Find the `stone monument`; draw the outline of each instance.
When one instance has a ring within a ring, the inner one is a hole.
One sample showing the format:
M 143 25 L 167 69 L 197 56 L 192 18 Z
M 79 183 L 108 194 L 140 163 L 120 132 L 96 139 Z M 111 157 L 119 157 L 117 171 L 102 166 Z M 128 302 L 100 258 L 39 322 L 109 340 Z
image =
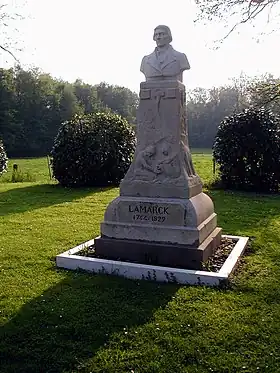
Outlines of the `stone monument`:
M 140 69 L 147 81 L 140 83 L 140 102 L 137 115 L 137 145 L 133 161 L 120 186 L 120 195 L 108 205 L 101 227 L 101 236 L 95 239 L 95 250 L 98 255 L 104 255 L 111 259 L 140 262 L 171 267 L 186 267 L 192 269 L 200 269 L 202 264 L 213 252 L 220 243 L 221 229 L 217 227 L 217 219 L 212 201 L 206 194 L 202 193 L 202 183 L 194 168 L 188 142 L 188 134 L 186 118 L 186 102 L 185 87 L 182 81 L 184 71 L 191 68 L 185 54 L 175 51 L 170 44 L 172 40 L 170 29 L 166 26 L 160 25 L 154 31 L 154 36 L 157 46 L 153 52 L 143 58 Z

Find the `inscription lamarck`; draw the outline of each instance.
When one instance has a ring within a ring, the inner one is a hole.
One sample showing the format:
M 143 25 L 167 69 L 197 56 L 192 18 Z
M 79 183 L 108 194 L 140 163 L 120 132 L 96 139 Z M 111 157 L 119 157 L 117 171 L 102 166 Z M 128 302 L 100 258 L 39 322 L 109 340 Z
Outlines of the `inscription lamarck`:
M 140 204 L 138 205 L 130 205 L 129 204 L 128 209 L 130 213 L 133 213 L 132 218 L 134 220 L 140 221 L 144 221 L 161 222 L 161 223 L 165 222 L 168 215 L 170 215 L 169 210 L 169 206 L 152 205 L 148 205 Z
M 163 215 L 165 214 L 169 215 L 168 209 L 169 207 L 158 206 L 158 205 L 153 206 L 137 205 L 135 206 L 129 205 L 129 212 L 134 212 L 132 213 L 138 212 L 136 213 L 153 214 Z

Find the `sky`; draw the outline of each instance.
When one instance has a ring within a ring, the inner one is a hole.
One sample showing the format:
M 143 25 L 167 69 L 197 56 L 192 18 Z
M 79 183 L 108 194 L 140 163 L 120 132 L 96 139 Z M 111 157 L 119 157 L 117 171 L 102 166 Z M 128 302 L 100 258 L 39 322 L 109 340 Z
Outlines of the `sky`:
M 137 92 L 141 81 L 146 80 L 139 70 L 142 57 L 154 51 L 153 30 L 159 24 L 166 24 L 171 28 L 173 39 L 172 46 L 177 50 L 186 54 L 191 64 L 191 70 L 184 72 L 184 83 L 188 88 L 218 86 L 227 83 L 230 78 L 237 77 L 242 73 L 253 76 L 269 72 L 280 77 L 280 54 L 276 52 L 279 47 L 279 32 L 264 36 L 258 44 L 255 39 L 257 32 L 265 31 L 266 21 L 263 15 L 254 27 L 250 24 L 242 26 L 221 44 L 218 50 L 213 49 L 214 41 L 223 37 L 228 32 L 223 23 L 194 23 L 198 11 L 193 0 L 154 1 L 150 0 L 17 0 L 7 0 L 10 9 L 21 13 L 26 18 L 15 23 L 9 29 L 9 36 L 17 41 L 23 52 L 15 52 L 24 67 L 37 67 L 55 77 L 72 82 L 79 78 L 88 83 L 95 84 L 102 81 L 127 87 Z M 13 65 L 13 59 L 6 55 L 0 54 L 0 67 L 8 67 Z M 15 32 L 13 27 L 17 27 L 19 31 Z

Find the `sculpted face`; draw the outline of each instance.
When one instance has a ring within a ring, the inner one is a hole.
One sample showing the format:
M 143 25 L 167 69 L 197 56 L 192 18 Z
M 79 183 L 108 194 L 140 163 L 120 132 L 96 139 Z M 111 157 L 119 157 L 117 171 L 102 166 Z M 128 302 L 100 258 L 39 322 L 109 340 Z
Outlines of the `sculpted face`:
M 148 146 L 145 150 L 145 154 L 148 156 L 152 156 L 155 152 L 155 150 L 154 146 L 150 145 L 152 146 Z
M 163 28 L 156 28 L 154 32 L 154 40 L 155 40 L 158 47 L 162 47 L 170 43 L 170 37 L 167 31 Z

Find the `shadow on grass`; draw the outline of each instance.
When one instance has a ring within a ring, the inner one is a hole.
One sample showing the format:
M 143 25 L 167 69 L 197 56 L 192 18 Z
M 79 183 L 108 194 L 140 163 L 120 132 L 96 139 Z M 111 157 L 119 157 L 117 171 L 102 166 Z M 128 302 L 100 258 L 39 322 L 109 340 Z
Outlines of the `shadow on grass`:
M 115 332 L 121 332 L 125 335 L 125 328 L 132 328 L 145 323 L 152 318 L 155 310 L 166 305 L 178 289 L 176 285 L 161 286 L 155 283 L 130 281 L 119 278 L 66 272 L 66 279 L 60 283 L 44 292 L 41 296 L 24 305 L 16 316 L 2 328 L 0 340 L 0 369 L 1 373 L 33 373 L 37 372 L 52 373 L 61 373 L 73 369 L 77 371 L 110 339 Z
M 87 196 L 94 193 L 98 193 L 102 191 L 108 191 L 114 187 L 94 188 L 74 188 L 72 189 L 59 186 L 61 185 L 43 184 L 25 187 L 19 187 L 7 190 L 7 191 L 0 193 L 0 216 L 16 213 L 21 213 L 27 211 L 32 211 L 32 210 L 66 202 L 70 202 Z

